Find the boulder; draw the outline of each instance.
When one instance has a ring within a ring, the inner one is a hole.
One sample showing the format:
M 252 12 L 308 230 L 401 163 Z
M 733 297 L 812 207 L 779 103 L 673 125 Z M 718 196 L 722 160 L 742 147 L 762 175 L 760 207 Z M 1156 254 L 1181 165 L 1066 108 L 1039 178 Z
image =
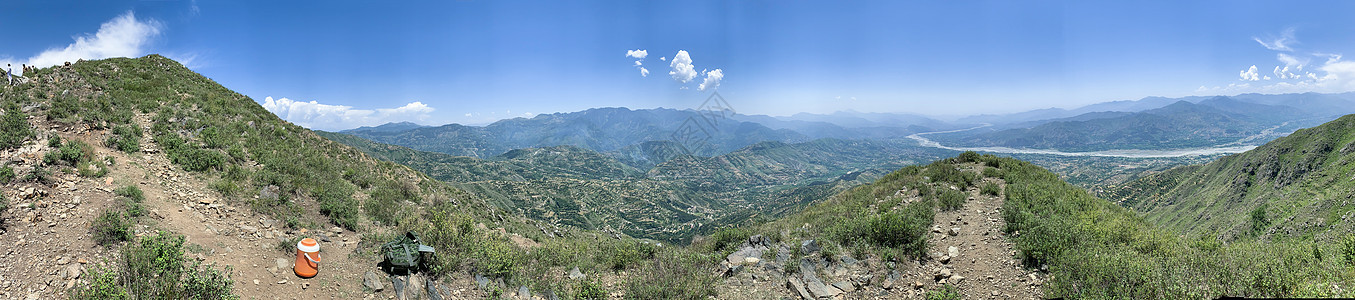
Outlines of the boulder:
M 856 290 L 854 285 L 852 283 L 845 281 L 840 281 L 832 284 L 832 286 L 842 291 L 843 292 L 848 293 L 852 292 Z
M 574 267 L 574 268 L 570 270 L 568 274 L 568 278 L 573 279 L 583 279 L 587 277 L 587 275 L 582 273 L 581 272 L 578 267 Z
M 787 284 L 787 288 L 795 292 L 803 299 L 814 299 L 814 296 L 807 291 L 805 286 L 801 280 L 793 276 L 789 276 Z
M 812 240 L 807 240 L 802 242 L 801 249 L 801 255 L 809 255 L 817 252 L 821 250 L 820 245 L 816 241 L 811 239 Z
M 373 271 L 368 270 L 363 276 L 363 286 L 375 292 L 379 292 L 383 290 L 384 287 L 379 276 Z

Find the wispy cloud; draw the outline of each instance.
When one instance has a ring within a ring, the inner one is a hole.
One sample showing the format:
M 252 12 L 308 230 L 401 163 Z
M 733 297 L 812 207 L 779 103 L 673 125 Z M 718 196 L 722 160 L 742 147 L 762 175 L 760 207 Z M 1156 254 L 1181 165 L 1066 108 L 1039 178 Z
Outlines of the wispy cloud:
M 113 57 L 134 57 L 144 55 L 144 49 L 155 36 L 159 35 L 163 26 L 159 21 L 149 19 L 145 20 L 138 20 L 131 11 L 102 24 L 98 31 L 91 35 L 76 36 L 73 43 L 63 48 L 55 48 L 49 49 L 27 60 L 26 64 L 42 67 L 52 66 L 84 59 L 99 59 Z
M 1284 30 L 1279 37 L 1272 37 L 1264 39 L 1257 37 L 1253 37 L 1254 40 L 1268 49 L 1278 51 L 1294 51 L 1290 46 L 1298 41 L 1294 38 L 1295 28 L 1291 27 Z
M 276 99 L 268 96 L 262 106 L 269 111 L 288 121 L 307 128 L 323 130 L 340 130 L 366 126 L 378 125 L 387 123 L 408 121 L 418 123 L 428 120 L 435 109 L 420 102 L 412 102 L 400 107 L 392 108 L 366 109 L 356 109 L 350 106 L 321 104 L 316 101 L 303 102 L 291 100 L 286 98 Z

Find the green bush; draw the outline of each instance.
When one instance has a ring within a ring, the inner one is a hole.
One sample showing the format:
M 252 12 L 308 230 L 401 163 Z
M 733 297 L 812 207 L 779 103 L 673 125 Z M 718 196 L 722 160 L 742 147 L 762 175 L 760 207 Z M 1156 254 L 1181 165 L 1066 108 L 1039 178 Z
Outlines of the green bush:
M 123 249 L 119 284 L 125 288 L 136 298 L 167 299 L 234 299 L 239 298 L 230 294 L 233 284 L 228 275 L 229 269 L 224 272 L 196 263 L 188 264 L 183 255 L 184 237 L 162 231 L 156 234 L 142 238 L 136 243 L 130 244 Z
M 964 204 L 967 198 L 962 192 L 954 190 L 946 190 L 940 195 L 938 203 L 940 208 L 945 211 L 952 211 L 961 208 Z
M 74 287 L 69 298 L 80 300 L 98 300 L 127 299 L 131 298 L 125 289 L 118 285 L 118 275 L 116 271 L 110 268 L 102 266 L 97 266 L 85 271 L 82 277 L 85 283 Z
M 897 248 L 914 257 L 921 257 L 925 255 L 929 226 L 933 223 L 934 213 L 932 206 L 929 202 L 923 201 L 906 204 L 899 212 L 892 212 L 872 217 L 869 222 L 869 237 L 875 244 L 889 248 Z
M 607 299 L 609 293 L 603 288 L 602 284 L 592 279 L 588 279 L 580 282 L 579 283 L 574 294 L 574 299 L 589 300 L 598 300 Z
M 1355 265 L 1355 235 L 1348 235 L 1341 239 L 1340 250 L 1342 257 L 1346 263 L 1351 265 Z
M 993 196 L 997 196 L 1001 194 L 1001 188 L 999 184 L 992 182 L 986 182 L 980 186 L 980 190 L 981 194 Z
M 48 165 L 62 164 L 63 165 L 75 166 L 80 163 L 93 159 L 93 149 L 89 145 L 77 140 L 68 140 L 55 150 L 48 152 L 44 157 L 44 163 Z
M 106 176 L 109 171 L 108 167 L 102 164 L 95 162 L 87 162 L 83 163 L 80 163 L 77 169 L 77 174 L 83 177 L 87 177 L 96 178 Z
M 955 287 L 948 283 L 940 289 L 931 291 L 927 291 L 926 295 L 926 299 L 931 300 L 955 300 L 962 299 Z M 965 152 L 968 153 L 973 153 L 971 152 Z
M 738 227 L 722 228 L 710 236 L 710 252 L 717 252 L 733 251 L 751 236 L 752 232 L 748 229 Z
M 33 130 L 30 125 L 26 120 L 27 116 L 23 113 L 15 103 L 12 102 L 4 107 L 5 112 L 3 116 L 0 116 L 0 150 L 15 148 L 19 147 L 28 139 L 34 136 Z
M 140 202 L 144 201 L 144 195 L 142 191 L 137 186 L 133 185 L 128 185 L 114 190 L 115 195 L 127 198 L 135 202 Z
M 1263 203 L 1250 212 L 1251 228 L 1251 232 L 1257 235 L 1264 234 L 1265 229 L 1269 227 L 1270 221 L 1267 217 L 1267 211 L 1268 205 Z
M 983 177 L 996 178 L 1002 178 L 1006 173 L 1002 170 L 997 168 L 991 167 L 984 167 L 982 173 Z
M 320 212 L 328 217 L 335 224 L 350 230 L 357 230 L 359 215 L 359 202 L 351 196 L 355 189 L 347 184 L 341 182 L 337 182 L 319 187 L 311 193 L 318 203 L 320 207 Z
M 627 299 L 705 299 L 716 295 L 714 286 L 717 281 L 710 270 L 714 269 L 713 259 L 696 254 L 682 251 L 663 251 L 659 256 L 649 261 L 639 269 L 625 282 Z
M 0 167 L 0 184 L 7 184 L 13 181 L 16 176 L 12 166 L 6 165 L 4 167 Z
M 141 129 L 134 124 L 113 127 L 112 133 L 105 141 L 105 145 L 109 147 L 114 148 L 126 153 L 134 153 L 140 149 L 140 140 L 142 133 Z
M 108 245 L 119 242 L 128 241 L 132 238 L 131 227 L 134 223 L 120 211 L 106 210 L 91 224 L 91 232 L 96 242 L 101 245 Z

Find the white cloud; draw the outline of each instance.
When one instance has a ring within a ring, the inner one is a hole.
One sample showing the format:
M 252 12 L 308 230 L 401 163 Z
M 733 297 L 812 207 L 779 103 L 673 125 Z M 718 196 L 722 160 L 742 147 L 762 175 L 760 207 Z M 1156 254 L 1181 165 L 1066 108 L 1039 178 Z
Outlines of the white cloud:
M 666 57 L 660 57 L 661 62 L 662 61 L 666 61 L 667 60 Z
M 637 58 L 633 65 L 634 67 L 638 68 L 642 77 L 646 77 L 650 73 L 647 69 L 643 67 L 643 60 L 648 54 L 646 50 L 639 49 L 635 50 L 627 50 L 627 57 Z
M 1294 37 L 1295 28 L 1291 27 L 1282 32 L 1281 36 L 1277 38 L 1262 39 L 1258 37 L 1253 37 L 1254 40 L 1268 49 L 1276 51 L 1293 51 L 1293 49 L 1289 46 L 1298 42 Z
M 670 62 L 670 66 L 672 69 L 669 74 L 675 80 L 685 84 L 689 82 L 697 76 L 692 60 L 688 52 L 684 50 L 679 50 L 672 61 Z
M 627 57 L 631 57 L 642 60 L 647 56 L 647 50 L 638 49 L 636 50 L 628 50 L 626 55 Z
M 1256 65 L 1253 65 L 1247 70 L 1240 71 L 1241 80 L 1246 81 L 1259 81 L 1259 76 Z
M 68 62 L 74 62 L 80 59 L 99 59 L 113 57 L 136 57 L 144 54 L 144 48 L 152 39 L 160 33 L 162 27 L 161 23 L 155 20 L 138 20 L 131 11 L 102 24 L 99 30 L 94 35 L 74 36 L 75 42 L 63 48 L 55 48 L 49 49 L 29 59 L 27 64 L 42 67 L 58 65 Z
M 703 82 L 698 86 L 698 90 L 703 91 L 710 89 L 718 89 L 719 86 L 723 78 L 723 74 L 721 69 L 717 69 L 706 72 L 706 76 Z
M 394 122 L 427 120 L 435 109 L 420 102 L 412 102 L 398 108 L 384 108 L 372 110 L 356 109 L 350 106 L 321 104 L 315 101 L 305 102 L 296 101 L 285 98 L 275 100 L 271 97 L 266 97 L 263 107 L 283 119 L 307 128 L 323 130 L 339 130 L 367 126 L 371 126 Z

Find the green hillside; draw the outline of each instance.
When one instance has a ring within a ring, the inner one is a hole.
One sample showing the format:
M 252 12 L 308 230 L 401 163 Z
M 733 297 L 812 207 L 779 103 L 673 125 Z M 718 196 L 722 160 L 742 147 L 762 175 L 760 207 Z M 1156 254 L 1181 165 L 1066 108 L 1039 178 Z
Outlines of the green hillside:
M 1297 238 L 1331 241 L 1336 237 L 1355 231 L 1350 218 L 1355 206 L 1350 200 L 1355 192 L 1355 138 L 1355 115 L 1348 115 L 1317 127 L 1304 129 L 1244 153 L 1228 156 L 1207 164 L 1177 168 L 1142 178 L 1113 190 L 1106 196 L 1143 213 L 1149 221 L 1194 235 L 1218 235 L 1231 239 L 1247 236 L 1278 239 Z
M 1225 242 L 1212 238 L 1182 238 L 1143 219 L 1131 211 L 1060 180 L 1056 174 L 1024 161 L 969 152 L 954 158 L 937 161 L 925 166 L 907 166 L 870 184 L 854 187 L 794 214 L 763 224 L 730 230 L 715 235 L 717 246 L 722 236 L 762 234 L 774 240 L 796 241 L 816 238 L 829 241 L 827 247 L 853 251 L 853 256 L 877 255 L 905 260 L 920 257 L 933 236 L 927 232 L 934 210 L 944 210 L 946 199 L 942 192 L 948 186 L 971 187 L 1000 179 L 1005 200 L 1000 212 L 1007 225 L 1004 231 L 1015 241 L 1018 261 L 1029 270 L 1049 274 L 1043 297 L 1083 299 L 1164 299 L 1237 297 L 1351 297 L 1352 291 L 1346 288 L 1355 281 L 1355 239 L 1340 244 L 1305 241 L 1266 242 L 1262 241 Z M 908 191 L 923 201 L 901 202 L 895 191 Z

